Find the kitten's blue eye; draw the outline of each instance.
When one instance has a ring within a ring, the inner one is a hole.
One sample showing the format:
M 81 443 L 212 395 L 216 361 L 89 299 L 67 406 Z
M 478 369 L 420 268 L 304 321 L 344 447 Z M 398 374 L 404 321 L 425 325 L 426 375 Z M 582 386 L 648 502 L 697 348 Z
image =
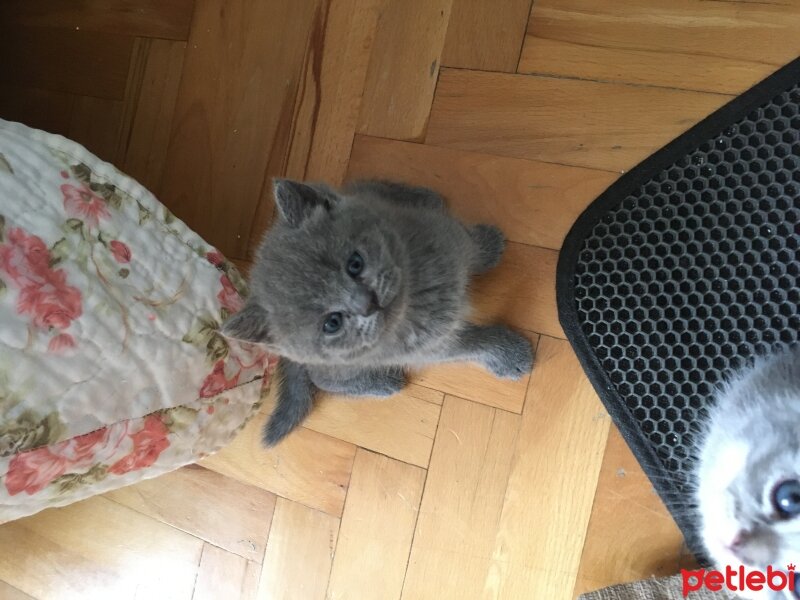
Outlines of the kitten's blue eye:
M 780 516 L 785 519 L 793 518 L 800 515 L 800 481 L 795 479 L 781 481 L 774 489 L 772 493 L 772 502 L 773 506 Z
M 350 276 L 355 277 L 359 275 L 363 271 L 364 267 L 364 261 L 361 255 L 357 252 L 353 252 L 349 258 L 347 262 L 347 271 Z
M 343 318 L 342 313 L 338 312 L 334 312 L 329 314 L 326 318 L 323 324 L 323 329 L 324 333 L 329 334 L 333 334 L 340 330 L 343 324 Z

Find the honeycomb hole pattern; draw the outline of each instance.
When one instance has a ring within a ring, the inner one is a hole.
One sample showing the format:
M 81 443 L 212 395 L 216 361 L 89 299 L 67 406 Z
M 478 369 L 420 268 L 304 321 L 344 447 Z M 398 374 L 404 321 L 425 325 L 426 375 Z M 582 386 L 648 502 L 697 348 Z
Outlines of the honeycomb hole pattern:
M 582 243 L 574 275 L 574 291 L 579 324 L 603 369 L 661 462 L 660 471 L 674 483 L 678 493 L 685 493 L 693 458 L 695 432 L 720 382 L 754 357 L 796 343 L 800 334 L 800 108 L 800 86 L 794 86 L 758 108 L 652 178 L 602 217 Z

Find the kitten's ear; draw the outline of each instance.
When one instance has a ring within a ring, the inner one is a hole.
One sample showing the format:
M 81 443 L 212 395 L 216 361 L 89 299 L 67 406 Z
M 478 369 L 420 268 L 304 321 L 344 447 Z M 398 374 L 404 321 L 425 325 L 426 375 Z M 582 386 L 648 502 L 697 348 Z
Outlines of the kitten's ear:
M 228 337 L 248 342 L 266 344 L 270 344 L 272 340 L 269 330 L 267 315 L 266 311 L 262 307 L 257 304 L 248 302 L 243 308 L 224 323 L 221 330 L 224 335 Z
M 276 202 L 280 218 L 292 227 L 299 227 L 318 208 L 330 209 L 334 195 L 326 193 L 314 186 L 285 179 L 276 179 L 273 185 Z

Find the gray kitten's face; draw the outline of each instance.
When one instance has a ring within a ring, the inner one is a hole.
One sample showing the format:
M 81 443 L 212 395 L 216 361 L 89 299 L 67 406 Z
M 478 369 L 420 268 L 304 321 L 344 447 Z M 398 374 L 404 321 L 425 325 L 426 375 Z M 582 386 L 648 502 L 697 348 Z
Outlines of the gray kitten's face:
M 788 563 L 797 563 L 800 556 L 800 451 L 796 439 L 774 429 L 759 436 L 757 431 L 741 432 L 736 435 L 723 431 L 711 435 L 706 449 L 698 487 L 699 507 L 702 519 L 702 535 L 706 546 L 715 562 L 724 565 L 743 564 L 752 567 L 778 566 L 785 569 Z
M 370 213 L 368 206 L 348 201 L 327 190 L 303 187 L 276 190 L 281 218 L 266 237 L 251 275 L 251 296 L 244 311 L 226 324 L 226 330 L 234 336 L 266 343 L 283 356 L 305 363 L 347 363 L 367 354 L 401 319 L 405 309 L 404 288 L 404 248 L 400 241 Z M 285 181 L 284 185 L 302 186 Z
M 730 383 L 719 397 L 716 406 L 712 409 L 700 451 L 696 482 L 696 497 L 701 523 L 701 535 L 712 560 L 719 565 L 786 568 L 789 563 L 797 564 L 800 559 L 800 367 L 797 353 L 787 353 L 759 364 Z
M 397 260 L 398 244 L 366 215 L 347 209 L 341 211 L 335 210 L 321 216 L 307 229 L 267 240 L 263 254 L 267 259 L 257 266 L 261 270 L 257 279 L 265 282 L 264 305 L 270 317 L 276 342 L 286 354 L 308 362 L 322 361 L 346 362 L 364 354 L 377 344 L 383 333 L 395 323 L 402 311 L 400 292 L 403 285 L 402 270 Z

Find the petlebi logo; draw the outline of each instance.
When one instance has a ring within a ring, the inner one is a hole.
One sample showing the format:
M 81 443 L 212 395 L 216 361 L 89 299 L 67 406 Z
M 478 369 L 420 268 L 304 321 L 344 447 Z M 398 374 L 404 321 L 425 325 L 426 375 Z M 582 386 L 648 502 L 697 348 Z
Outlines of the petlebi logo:
M 724 571 L 700 569 L 696 570 L 681 570 L 682 582 L 682 593 L 685 598 L 690 592 L 698 591 L 704 588 L 713 592 L 728 591 L 732 592 L 769 590 L 776 591 L 795 592 L 796 581 L 795 568 L 795 564 L 789 564 L 785 571 L 769 565 L 766 570 L 748 569 L 743 566 L 736 568 L 727 565 Z

